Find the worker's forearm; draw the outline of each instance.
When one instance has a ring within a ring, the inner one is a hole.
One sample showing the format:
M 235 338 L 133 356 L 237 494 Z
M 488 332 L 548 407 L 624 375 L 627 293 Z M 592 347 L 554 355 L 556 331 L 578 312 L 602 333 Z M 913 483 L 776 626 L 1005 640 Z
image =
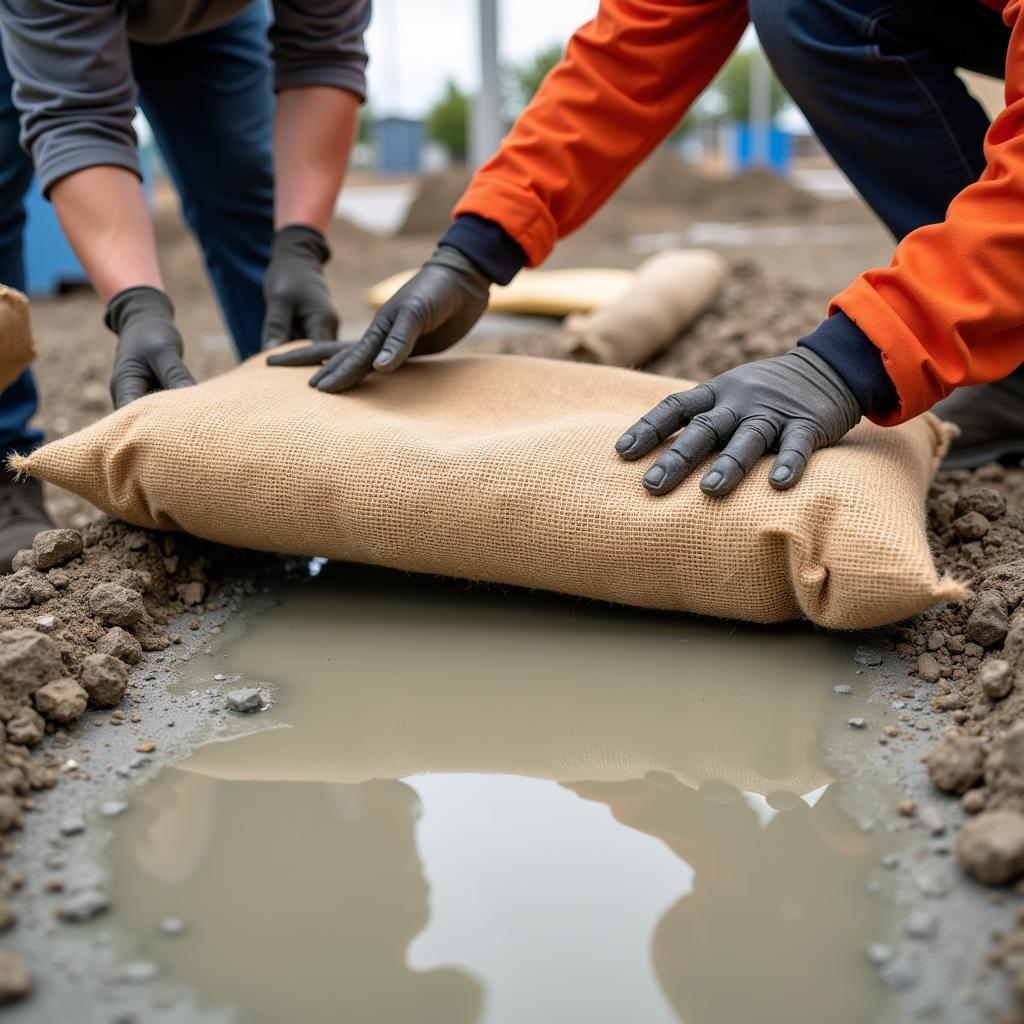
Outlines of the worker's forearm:
M 53 185 L 50 196 L 66 236 L 103 302 L 127 288 L 143 285 L 163 289 L 152 222 L 138 177 L 128 170 L 114 166 L 94 166 L 70 174 Z
M 359 100 L 354 94 L 334 87 L 313 86 L 283 90 L 278 96 L 274 132 L 275 196 L 275 228 L 294 224 L 313 226 L 323 232 L 327 231 L 347 167 L 356 129 Z

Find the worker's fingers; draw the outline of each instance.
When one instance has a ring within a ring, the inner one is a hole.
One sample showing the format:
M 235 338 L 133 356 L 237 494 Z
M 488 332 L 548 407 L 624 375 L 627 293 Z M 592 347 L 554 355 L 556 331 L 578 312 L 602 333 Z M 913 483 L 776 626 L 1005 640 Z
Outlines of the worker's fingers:
M 296 367 L 322 364 L 335 355 L 354 346 L 350 343 L 344 343 L 333 341 L 322 341 L 312 343 L 308 345 L 272 355 L 267 358 L 267 364 L 275 366 Z
M 322 368 L 313 375 L 309 383 L 324 392 L 337 393 L 347 390 L 362 381 L 372 368 L 373 362 L 383 343 L 391 323 L 391 318 L 378 315 L 371 323 L 361 340 L 328 360 Z
M 628 460 L 634 460 L 647 454 L 697 415 L 709 411 L 714 405 L 715 395 L 705 383 L 691 390 L 670 395 L 646 414 L 617 440 L 615 447 L 621 457 Z
M 174 389 L 194 385 L 195 381 L 182 360 L 181 356 L 173 349 L 165 346 L 152 357 L 152 367 L 159 387 L 163 389 Z
M 710 496 L 719 497 L 730 493 L 742 480 L 759 459 L 774 443 L 778 432 L 771 423 L 763 419 L 743 421 L 719 456 L 704 475 L 700 483 L 701 490 Z
M 288 299 L 282 297 L 268 299 L 261 335 L 261 349 L 265 350 L 290 341 L 293 306 L 292 302 Z
M 406 308 L 401 308 L 396 316 L 390 331 L 373 363 L 374 369 L 383 372 L 390 372 L 400 367 L 412 352 L 420 335 L 422 320 L 418 313 Z
M 770 486 L 780 490 L 789 488 L 797 484 L 803 475 L 807 464 L 817 445 L 816 433 L 810 425 L 801 421 L 792 421 L 784 428 L 779 444 L 779 453 L 774 462 L 769 477 Z
M 337 313 L 331 308 L 322 308 L 308 313 L 300 319 L 300 328 L 303 337 L 318 341 L 332 341 L 337 338 L 340 325 L 340 320 Z
M 721 447 L 737 427 L 737 416 L 727 407 L 717 407 L 693 417 L 681 435 L 647 472 L 643 479 L 643 485 L 653 495 L 662 495 L 672 490 L 702 462 L 714 450 Z
M 152 385 L 152 378 L 143 372 L 128 374 L 122 374 L 112 377 L 110 390 L 114 409 L 118 409 L 143 396 L 148 393 Z

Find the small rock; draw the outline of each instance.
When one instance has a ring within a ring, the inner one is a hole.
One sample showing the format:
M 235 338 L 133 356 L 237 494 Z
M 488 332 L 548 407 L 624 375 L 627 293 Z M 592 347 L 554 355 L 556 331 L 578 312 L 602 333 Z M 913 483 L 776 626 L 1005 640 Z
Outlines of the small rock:
M 967 622 L 966 631 L 968 637 L 980 645 L 990 647 L 1003 641 L 1006 636 L 1009 622 L 1006 598 L 997 590 L 991 589 L 981 593 Z
M 142 740 L 137 744 L 135 749 L 137 753 L 144 754 L 154 753 L 157 747 L 155 742 L 151 740 Z
M 174 937 L 180 936 L 186 932 L 187 927 L 184 921 L 179 918 L 173 917 L 169 917 L 163 919 L 160 923 L 160 929 L 163 934 Z
M 985 696 L 994 701 L 1004 698 L 1011 690 L 1013 683 L 1011 665 L 1003 659 L 992 659 L 983 664 L 978 674 L 978 681 Z
M 32 569 L 36 569 L 33 553 L 31 549 L 21 549 L 14 554 L 11 565 L 13 573 L 25 568 Z
M 41 716 L 29 707 L 21 707 L 6 723 L 6 735 L 9 742 L 28 747 L 34 746 L 41 741 L 45 733 L 45 723 Z
M 866 954 L 869 962 L 875 966 L 880 966 L 890 960 L 893 954 L 893 950 L 889 945 L 878 942 L 871 942 L 866 948 Z
M 81 716 L 87 708 L 88 694 L 75 680 L 65 677 L 47 683 L 34 694 L 33 700 L 38 711 L 52 721 L 62 724 L 71 723 Z
M 146 984 L 155 980 L 159 975 L 160 971 L 158 965 L 151 961 L 137 961 L 120 965 L 113 973 L 112 977 L 114 981 L 126 984 Z
M 852 687 L 847 684 L 838 684 L 833 687 L 833 692 L 840 695 L 848 695 L 852 693 Z
M 906 935 L 910 938 L 923 941 L 933 939 L 938 932 L 939 921 L 936 915 L 924 909 L 917 909 L 910 912 L 905 923 L 904 930 Z
M 98 653 L 89 655 L 83 660 L 80 670 L 79 682 L 88 694 L 90 702 L 97 707 L 105 708 L 117 706 L 124 694 L 128 681 L 128 668 L 123 662 L 107 654 Z
M 142 658 L 142 647 L 139 641 L 122 627 L 114 626 L 99 640 L 96 646 L 96 652 L 110 655 L 128 664 L 137 664 Z
M 33 983 L 31 973 L 22 958 L 17 954 L 10 951 L 0 951 L 0 1005 L 12 1003 L 24 998 L 32 991 Z
M 961 539 L 968 542 L 980 540 L 988 531 L 990 527 L 989 521 L 979 512 L 973 511 L 965 514 L 954 520 L 952 524 L 954 530 Z
M 924 681 L 934 683 L 939 679 L 941 672 L 940 666 L 934 654 L 928 652 L 924 652 L 919 655 L 917 661 L 918 673 Z
M 25 580 L 14 577 L 8 577 L 4 582 L 0 583 L 0 609 L 13 610 L 29 607 L 32 603 L 32 596 Z
M 985 808 L 987 802 L 984 792 L 979 789 L 971 789 L 966 792 L 961 799 L 961 807 L 966 814 L 976 814 Z
M 1024 815 L 1011 810 L 986 810 L 966 822 L 959 833 L 956 850 L 958 862 L 965 871 L 979 881 L 989 885 L 1002 885 L 1011 882 L 1024 871 Z
M 0 834 L 22 825 L 22 810 L 19 801 L 13 796 L 5 794 L 0 796 Z
M 958 730 L 949 729 L 924 758 L 931 782 L 937 788 L 947 793 L 963 794 L 980 780 L 985 768 L 984 747 L 981 740 Z
M 854 655 L 854 661 L 861 665 L 870 667 L 882 664 L 883 659 L 881 653 L 874 649 L 862 646 L 857 648 Z
M 0 632 L 0 693 L 11 698 L 20 699 L 30 695 L 43 684 L 64 674 L 60 650 L 51 638 L 33 630 L 20 628 Z
M 120 815 L 126 811 L 128 807 L 127 801 L 109 800 L 102 803 L 100 809 L 101 814 L 106 817 L 115 817 Z
M 60 833 L 65 836 L 72 836 L 80 834 L 84 832 L 86 828 L 84 817 L 78 812 L 67 815 L 60 820 L 59 827 Z
M 213 677 L 214 681 L 221 682 L 226 680 L 226 675 L 222 673 L 216 673 Z
M 53 568 L 81 554 L 83 550 L 83 538 L 79 531 L 71 529 L 53 529 L 36 533 L 32 546 L 35 568 L 42 570 Z
M 946 830 L 947 826 L 941 812 L 938 807 L 933 804 L 927 804 L 922 808 L 918 814 L 918 819 L 931 836 L 938 836 L 943 834 Z
M 88 601 L 90 610 L 94 616 L 106 625 L 130 626 L 140 621 L 144 614 L 144 604 L 140 594 L 116 583 L 103 583 L 93 587 L 89 594 Z
M 901 816 L 910 818 L 915 816 L 917 812 L 917 807 L 915 801 L 908 799 L 904 799 L 898 803 L 896 809 Z
M 937 872 L 921 871 L 914 876 L 914 883 L 921 894 L 929 898 L 942 898 L 948 895 L 952 888 L 952 883 L 948 876 Z
M 33 628 L 38 631 L 44 633 L 52 633 L 60 628 L 61 623 L 58 617 L 52 614 L 44 614 L 33 620 Z
M 75 893 L 58 908 L 57 915 L 62 921 L 77 923 L 88 921 L 109 909 L 109 899 L 104 890 L 97 888 L 85 889 Z
M 264 706 L 265 702 L 262 690 L 258 688 L 245 688 L 228 692 L 225 697 L 225 704 L 228 709 L 235 712 L 248 713 L 260 710 Z

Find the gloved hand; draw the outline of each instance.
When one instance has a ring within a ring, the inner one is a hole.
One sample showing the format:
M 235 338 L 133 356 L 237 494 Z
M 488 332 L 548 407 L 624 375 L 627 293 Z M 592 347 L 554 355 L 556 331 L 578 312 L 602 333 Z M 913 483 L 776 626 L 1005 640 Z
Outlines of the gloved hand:
M 654 495 L 669 493 L 713 451 L 722 450 L 699 484 L 704 493 L 716 497 L 730 493 L 767 450 L 779 450 L 768 479 L 773 487 L 782 491 L 798 483 L 814 450 L 837 442 L 857 423 L 863 412 L 854 394 L 835 370 L 811 349 L 798 347 L 778 357 L 754 362 L 731 369 L 689 391 L 673 394 L 656 406 L 617 440 L 616 451 L 627 461 L 641 458 L 685 425 L 687 429 L 644 475 L 643 486 Z
M 150 286 L 135 286 L 117 293 L 108 304 L 104 320 L 106 326 L 118 336 L 110 387 L 114 407 L 119 408 L 153 390 L 183 387 L 195 384 L 194 380 L 182 361 L 183 345 L 181 336 L 175 325 L 173 304 L 165 292 Z
M 330 257 L 330 248 L 322 233 L 314 227 L 296 224 L 284 227 L 276 233 L 272 244 L 271 257 L 264 283 L 266 309 L 261 340 L 262 349 L 266 349 L 299 337 L 319 341 L 331 341 L 336 338 L 341 322 L 332 301 L 321 269 Z
M 323 364 L 310 380 L 310 384 L 325 392 L 338 393 L 355 386 L 373 369 L 383 372 L 395 371 L 410 355 L 434 354 L 450 347 L 465 335 L 486 310 L 491 280 L 457 249 L 441 245 L 420 270 L 379 309 L 361 340 L 355 344 L 320 343 L 270 357 L 267 362 L 272 365 L 295 366 Z

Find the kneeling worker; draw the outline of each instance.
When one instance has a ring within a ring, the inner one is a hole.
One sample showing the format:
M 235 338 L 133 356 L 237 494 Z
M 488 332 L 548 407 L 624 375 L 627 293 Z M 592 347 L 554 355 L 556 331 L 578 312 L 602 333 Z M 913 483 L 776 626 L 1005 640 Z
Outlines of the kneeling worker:
M 86 4 L 65 0 L 0 0 L 0 34 L 5 62 L 0 61 L 0 282 L 25 290 L 22 244 L 25 195 L 35 173 L 106 310 L 106 324 L 117 337 L 110 391 L 118 407 L 154 389 L 191 385 L 171 300 L 164 290 L 132 127 L 137 101 L 146 114 L 182 203 L 184 216 L 201 246 L 209 274 L 238 353 L 243 357 L 292 337 L 335 338 L 339 323 L 321 270 L 330 253 L 325 237 L 346 167 L 365 86 L 364 32 L 369 18 L 370 0 L 274 0 L 272 24 L 264 0 L 99 0 Z M 0 465 L 0 573 L 38 530 L 49 528 L 38 481 L 17 482 Z M 28 371 L 0 395 L 0 460 L 38 445 L 42 435 L 27 425 L 37 409 L 34 381 Z
M 1024 199 L 1024 20 L 1021 0 L 807 0 L 603 0 L 596 18 L 579 30 L 494 157 L 480 169 L 455 210 L 456 218 L 423 268 L 380 311 L 356 346 L 316 345 L 278 359 L 292 365 L 324 362 L 310 383 L 332 393 L 354 386 L 372 370 L 391 373 L 410 355 L 434 354 L 461 339 L 485 310 L 490 283 L 506 283 L 524 266 L 542 263 L 558 239 L 583 224 L 672 129 L 727 59 L 752 19 L 774 69 L 832 156 L 899 241 L 891 266 L 867 271 L 833 300 L 828 319 L 784 355 L 736 367 L 688 392 L 669 396 L 620 436 L 615 448 L 624 459 L 641 458 L 686 426 L 642 479 L 651 494 L 669 493 L 713 452 L 721 452 L 700 480 L 705 494 L 726 496 L 765 452 L 777 451 L 769 482 L 781 490 L 798 483 L 815 449 L 838 442 L 863 415 L 892 426 L 933 407 L 963 429 L 952 459 L 966 467 L 1024 450 Z M 954 71 L 960 67 L 1005 77 L 1008 105 L 992 125 Z

